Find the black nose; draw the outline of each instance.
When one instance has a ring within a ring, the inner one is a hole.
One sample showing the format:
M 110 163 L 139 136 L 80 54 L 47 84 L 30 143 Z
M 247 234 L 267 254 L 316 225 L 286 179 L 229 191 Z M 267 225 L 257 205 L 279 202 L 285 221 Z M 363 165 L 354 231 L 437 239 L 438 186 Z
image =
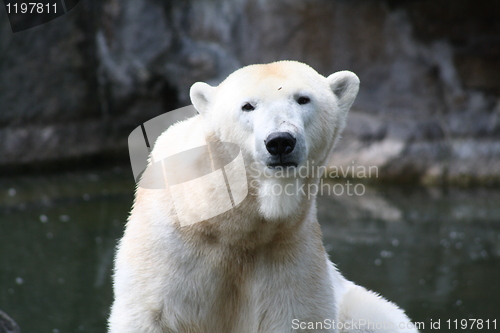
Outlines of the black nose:
M 286 132 L 276 132 L 270 134 L 265 141 L 266 148 L 270 154 L 274 156 L 277 155 L 283 155 L 288 154 L 292 152 L 294 148 L 296 143 L 296 139 L 290 134 Z

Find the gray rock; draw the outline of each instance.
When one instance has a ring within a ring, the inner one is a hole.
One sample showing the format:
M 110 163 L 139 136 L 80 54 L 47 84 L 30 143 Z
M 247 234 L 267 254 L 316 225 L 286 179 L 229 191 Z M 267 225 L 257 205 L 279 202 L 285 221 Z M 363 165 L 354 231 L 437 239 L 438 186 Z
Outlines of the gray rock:
M 19 327 L 15 321 L 4 312 L 0 310 L 0 333 L 19 333 L 21 332 Z
M 139 124 L 162 113 L 189 103 L 188 92 L 191 84 L 199 80 L 216 84 L 232 71 L 244 65 L 283 59 L 299 60 L 309 64 L 325 75 L 344 68 L 354 71 L 361 78 L 361 89 L 348 121 L 345 135 L 334 155 L 332 165 L 370 165 L 379 167 L 379 178 L 433 183 L 450 182 L 461 184 L 499 184 L 500 178 L 498 140 L 500 136 L 500 85 L 497 74 L 500 70 L 499 16 L 500 8 L 497 1 L 458 0 L 451 4 L 445 0 L 398 1 L 262 0 L 215 1 L 106 0 L 82 2 L 68 14 L 39 27 L 13 34 L 7 24 L 0 25 L 0 146 L 4 153 L 0 157 L 0 167 L 70 159 L 82 159 L 111 152 L 125 155 L 127 135 Z M 6 23 L 7 17 L 1 12 L 0 22 Z

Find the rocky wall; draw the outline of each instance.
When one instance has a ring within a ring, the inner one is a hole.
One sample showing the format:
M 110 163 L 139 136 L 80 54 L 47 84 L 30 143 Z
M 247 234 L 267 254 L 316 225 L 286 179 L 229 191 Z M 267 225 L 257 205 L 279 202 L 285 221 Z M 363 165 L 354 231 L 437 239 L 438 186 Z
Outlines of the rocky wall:
M 396 0 L 240 0 L 234 1 L 89 0 L 81 2 L 69 13 L 46 24 L 13 34 L 6 13 L 0 12 L 0 167 L 9 168 L 70 160 L 83 161 L 93 156 L 127 157 L 127 135 L 140 123 L 162 113 L 189 103 L 188 91 L 191 84 L 200 80 L 216 84 L 232 71 L 244 65 L 286 59 L 300 60 L 309 64 L 325 75 L 344 69 L 353 70 L 361 79 L 360 93 L 350 115 L 345 133 L 332 159 L 332 165 L 345 168 L 352 166 L 377 166 L 380 179 L 429 183 L 482 184 L 500 184 L 500 5 L 498 1 Z

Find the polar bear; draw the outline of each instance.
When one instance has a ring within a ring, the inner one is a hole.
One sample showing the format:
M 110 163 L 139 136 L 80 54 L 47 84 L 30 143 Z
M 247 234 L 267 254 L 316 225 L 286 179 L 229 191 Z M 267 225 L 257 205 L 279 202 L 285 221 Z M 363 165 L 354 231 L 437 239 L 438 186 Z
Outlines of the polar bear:
M 148 166 L 139 183 L 133 208 L 116 253 L 114 280 L 115 297 L 109 321 L 109 333 L 246 333 L 327 332 L 418 332 L 401 309 L 374 293 L 345 279 L 329 259 L 322 244 L 322 237 L 317 218 L 316 199 L 309 186 L 318 183 L 320 176 L 310 166 L 323 166 L 345 125 L 347 114 L 358 92 L 359 80 L 354 73 L 343 71 L 324 77 L 307 65 L 292 60 L 267 64 L 251 65 L 238 70 L 216 87 L 198 82 L 191 87 L 190 98 L 199 115 L 173 125 L 159 137 L 154 146 Z M 174 193 L 172 189 L 185 175 L 183 170 L 191 168 L 194 173 L 218 156 L 223 160 L 230 155 L 224 142 L 238 146 L 244 163 L 243 178 L 226 167 L 225 184 L 238 183 L 246 196 L 226 210 L 214 187 L 215 179 L 194 183 L 187 181 L 182 184 L 187 191 Z M 189 167 L 178 167 L 180 175 L 167 175 L 162 161 L 189 149 Z M 212 216 L 193 223 L 181 223 L 182 218 L 196 216 Z M 163 190 L 147 186 L 156 182 L 166 182 Z M 219 214 L 210 214 L 214 208 Z

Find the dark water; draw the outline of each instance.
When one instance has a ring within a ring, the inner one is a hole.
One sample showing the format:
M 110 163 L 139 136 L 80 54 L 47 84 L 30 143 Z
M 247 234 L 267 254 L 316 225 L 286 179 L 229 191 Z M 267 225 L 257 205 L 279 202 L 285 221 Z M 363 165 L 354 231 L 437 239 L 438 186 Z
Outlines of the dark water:
M 318 207 L 327 249 L 333 260 L 346 277 L 382 294 L 405 309 L 412 319 L 425 325 L 424 331 L 432 331 L 429 324 L 440 322 L 442 331 L 484 332 L 489 318 L 491 332 L 495 318 L 500 327 L 500 191 L 490 190 L 438 190 L 383 187 L 375 189 L 368 188 L 363 196 L 342 196 L 320 197 Z M 134 185 L 129 169 L 119 169 L 48 176 L 0 179 L 0 307 L 18 322 L 23 332 L 105 332 L 107 316 L 112 299 L 110 278 L 114 247 L 121 234 L 131 204 Z M 454 320 L 470 319 L 483 319 L 485 325 L 482 330 L 470 328 L 470 320 L 467 329 L 454 329 Z M 448 330 L 448 318 L 452 326 Z

